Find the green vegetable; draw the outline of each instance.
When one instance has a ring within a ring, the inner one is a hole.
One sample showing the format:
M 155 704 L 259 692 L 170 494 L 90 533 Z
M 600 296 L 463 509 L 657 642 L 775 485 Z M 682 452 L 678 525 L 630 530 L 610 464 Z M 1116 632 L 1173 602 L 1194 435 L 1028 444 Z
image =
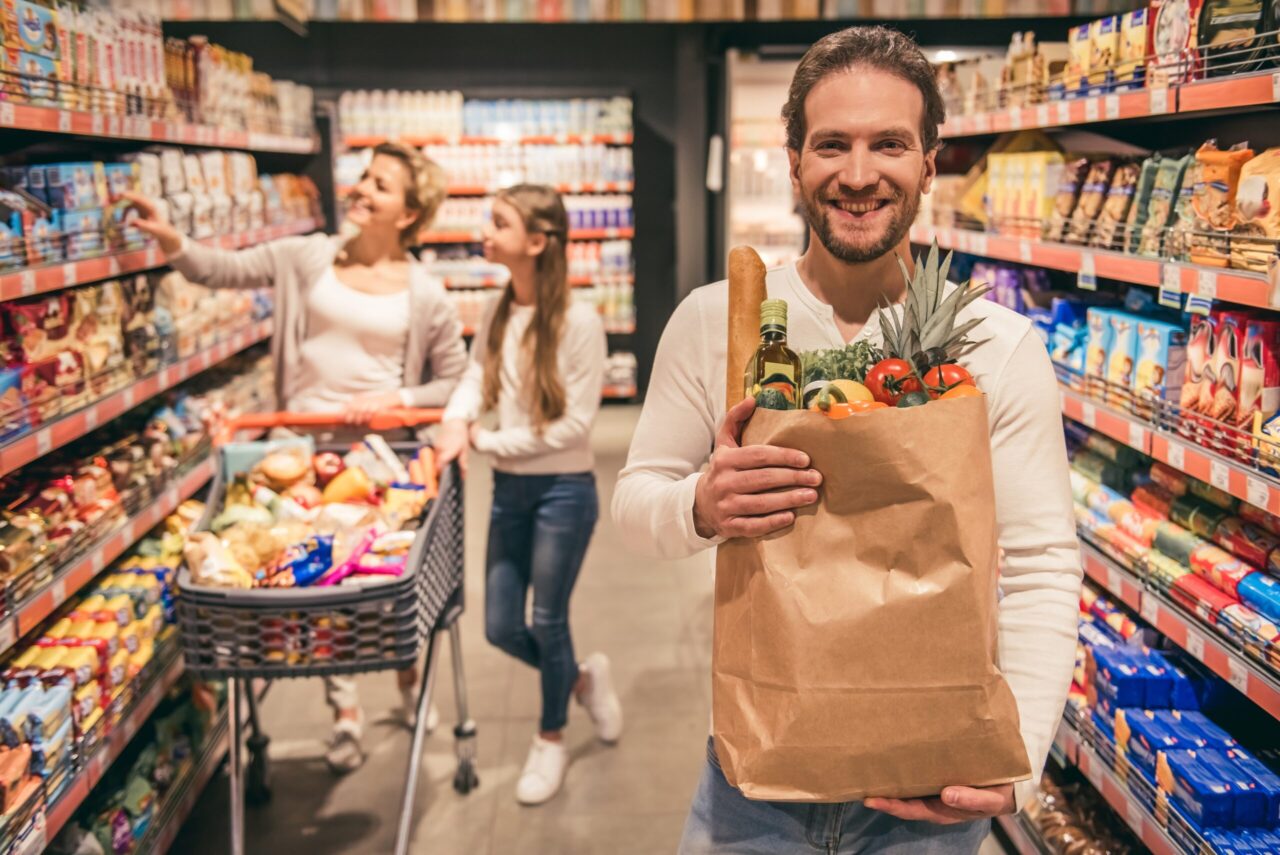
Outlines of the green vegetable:
M 918 406 L 929 403 L 931 399 L 927 393 L 922 391 L 912 391 L 903 395 L 899 400 L 897 404 L 897 408 L 904 408 Z
M 816 381 L 826 381 L 845 379 L 863 382 L 869 369 L 883 358 L 883 354 L 877 346 L 868 341 L 863 340 L 849 344 L 844 347 L 802 353 L 801 357 L 804 368 L 804 381 L 801 385 L 805 387 Z
M 788 410 L 793 409 L 792 405 L 781 391 L 775 388 L 764 388 L 756 396 L 756 406 L 761 409 L 782 410 Z

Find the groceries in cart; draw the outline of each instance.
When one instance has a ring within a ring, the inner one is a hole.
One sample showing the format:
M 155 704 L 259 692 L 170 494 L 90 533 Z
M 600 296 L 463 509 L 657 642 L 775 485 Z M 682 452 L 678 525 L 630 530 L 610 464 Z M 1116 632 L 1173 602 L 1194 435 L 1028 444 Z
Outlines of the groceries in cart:
M 433 458 L 430 448 L 422 448 L 410 461 L 401 460 L 382 437 L 371 433 L 345 453 L 315 452 L 308 438 L 277 447 L 228 480 L 220 511 L 212 520 L 208 531 L 195 534 L 188 540 L 184 556 L 196 584 L 216 587 L 249 588 L 323 587 L 350 583 L 371 584 L 401 577 L 415 534 L 406 528 L 416 523 L 435 490 Z

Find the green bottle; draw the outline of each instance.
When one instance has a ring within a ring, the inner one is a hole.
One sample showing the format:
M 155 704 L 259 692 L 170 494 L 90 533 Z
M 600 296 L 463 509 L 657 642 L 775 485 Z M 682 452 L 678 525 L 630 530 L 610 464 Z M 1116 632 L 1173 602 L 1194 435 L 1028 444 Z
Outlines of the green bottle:
M 747 394 L 755 396 L 760 407 L 772 409 L 796 409 L 799 405 L 799 382 L 803 375 L 800 357 L 787 346 L 787 302 L 781 299 L 768 299 L 761 303 L 761 342 L 748 369 Z

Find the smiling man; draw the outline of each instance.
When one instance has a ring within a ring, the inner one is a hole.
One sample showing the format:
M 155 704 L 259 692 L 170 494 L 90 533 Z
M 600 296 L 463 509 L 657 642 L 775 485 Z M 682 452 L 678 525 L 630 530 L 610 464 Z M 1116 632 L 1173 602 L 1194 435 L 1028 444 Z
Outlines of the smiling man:
M 725 781 L 711 743 L 680 847 L 684 855 L 799 852 L 976 853 L 993 816 L 1012 812 L 1032 797 L 1065 702 L 1074 660 L 1077 604 L 1081 576 L 1056 382 L 1045 348 L 1025 318 L 982 299 L 963 310 L 958 322 L 981 316 L 980 344 L 961 360 L 987 396 L 1000 549 L 1005 553 L 998 610 L 999 664 L 1018 702 L 1021 730 L 1036 778 L 1016 785 L 976 789 L 959 780 L 933 798 L 842 804 L 775 803 L 749 800 Z M 905 289 L 895 256 L 908 254 L 908 230 L 936 173 L 938 130 L 945 113 L 930 64 L 909 37 L 883 27 L 855 27 L 827 36 L 812 47 L 797 69 L 783 113 L 792 181 L 810 230 L 810 247 L 798 262 L 768 272 L 767 292 L 789 302 L 789 343 L 798 350 L 838 347 L 859 339 L 881 340 L 875 308 L 882 300 L 899 301 Z M 791 525 L 796 510 L 817 501 L 822 476 L 799 451 L 763 446 L 740 447 L 741 430 L 755 406 L 749 398 L 725 413 L 727 286 L 721 283 L 697 289 L 675 310 L 660 343 L 643 411 L 614 496 L 613 514 L 626 539 L 639 551 L 664 558 L 686 557 L 731 537 L 764 535 Z

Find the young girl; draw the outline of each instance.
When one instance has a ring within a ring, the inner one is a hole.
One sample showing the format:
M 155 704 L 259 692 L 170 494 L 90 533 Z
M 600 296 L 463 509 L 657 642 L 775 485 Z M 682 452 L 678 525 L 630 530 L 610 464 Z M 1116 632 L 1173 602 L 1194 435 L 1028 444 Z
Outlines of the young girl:
M 468 362 L 457 312 L 444 287 L 407 253 L 420 230 L 430 223 L 447 193 L 443 171 L 415 148 L 389 142 L 376 148 L 369 166 L 352 193 L 342 236 L 314 235 L 286 238 L 237 252 L 212 249 L 190 241 L 159 216 L 154 202 L 141 196 L 128 196 L 141 216 L 136 225 L 157 239 L 173 266 L 190 280 L 212 287 L 275 287 L 275 332 L 272 343 L 277 406 L 290 411 L 343 413 L 350 423 L 387 408 L 444 406 Z M 363 760 L 361 741 L 364 718 L 352 677 L 326 677 L 326 698 L 336 717 L 327 760 L 336 773 L 354 770 Z M 407 719 L 416 707 L 417 677 L 409 670 L 398 676 Z
M 569 600 L 597 519 L 598 504 L 589 434 L 600 403 L 606 344 L 602 324 L 593 306 L 572 300 L 567 277 L 568 219 L 560 196 L 549 187 L 521 185 L 497 194 L 484 236 L 485 257 L 510 269 L 511 281 L 477 332 L 469 367 L 448 405 L 436 453 L 441 463 L 457 458 L 465 470 L 467 447 L 495 456 L 494 489 L 486 569 L 486 637 L 492 644 L 540 671 L 542 695 L 541 721 L 515 792 L 521 804 L 542 804 L 558 792 L 569 761 L 562 735 L 571 694 L 587 709 L 600 740 L 614 743 L 622 733 L 622 710 L 611 684 L 608 659 L 600 652 L 576 663 L 568 620 Z M 498 430 L 487 430 L 475 421 L 483 412 L 497 409 Z M 528 590 L 533 592 L 532 625 L 525 624 Z

